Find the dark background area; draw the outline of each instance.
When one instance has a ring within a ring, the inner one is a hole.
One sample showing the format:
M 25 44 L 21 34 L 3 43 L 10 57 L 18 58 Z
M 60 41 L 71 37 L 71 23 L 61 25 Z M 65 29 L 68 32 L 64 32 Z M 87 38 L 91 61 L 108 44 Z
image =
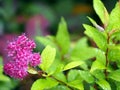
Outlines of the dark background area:
M 38 18 L 38 20 L 42 23 L 46 24 L 47 22 L 47 25 L 45 25 L 39 24 L 39 29 L 43 27 L 45 31 L 49 32 L 51 34 L 55 34 L 57 30 L 58 24 L 60 20 L 61 16 L 63 16 L 67 22 L 68 24 L 69 31 L 74 34 L 78 34 L 82 33 L 84 29 L 83 30 L 82 24 L 85 23 L 90 23 L 86 17 L 86 16 L 90 16 L 91 17 L 100 23 L 99 19 L 95 13 L 93 9 L 92 2 L 92 0 L 1 0 L 0 3 L 0 30 L 1 34 L 0 35 L 2 35 L 6 33 L 15 33 L 19 34 L 22 32 L 26 32 L 26 24 L 30 22 L 30 20 L 34 17 Z M 102 0 L 109 12 L 110 12 L 114 5 L 117 0 Z M 35 24 L 36 21 L 33 19 L 32 24 Z M 33 31 L 35 31 L 36 33 L 35 27 L 34 25 Z M 45 20 L 42 21 L 43 17 Z M 41 16 L 42 17 L 37 17 L 37 16 Z M 43 29 L 41 29 L 41 33 L 42 31 Z

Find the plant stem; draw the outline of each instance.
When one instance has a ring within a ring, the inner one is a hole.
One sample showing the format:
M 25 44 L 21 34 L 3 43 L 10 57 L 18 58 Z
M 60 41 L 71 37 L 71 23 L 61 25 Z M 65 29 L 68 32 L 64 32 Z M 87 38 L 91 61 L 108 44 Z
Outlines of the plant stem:
M 108 48 L 107 48 L 105 56 L 106 56 L 106 63 L 105 67 L 107 68 L 109 61 L 108 60 L 108 56 L 107 58 L 108 54 Z M 108 72 L 107 74 L 107 69 L 105 69 L 105 72 L 104 72 L 107 79 Z
M 106 58 L 106 65 L 105 66 L 106 68 L 104 72 L 107 79 L 108 74 L 107 69 L 109 63 L 108 56 L 108 50 L 109 52 L 108 46 L 105 54 Z M 108 34 L 107 43 L 108 45 L 109 43 L 110 36 L 108 32 L 107 36 Z
M 51 77 L 63 85 L 67 86 L 70 90 L 73 90 L 68 84 L 64 82 L 59 80 L 53 76 L 49 76 Z
M 70 90 L 73 90 L 68 84 L 64 82 L 59 80 L 53 76 L 48 76 L 54 79 L 63 85 L 67 86 Z M 38 74 L 41 78 L 42 74 L 44 74 L 46 73 L 42 71 L 38 71 Z M 45 75 L 45 77 L 46 77 L 46 76 Z
M 96 90 L 98 90 L 98 88 L 96 84 L 94 84 L 93 88 Z

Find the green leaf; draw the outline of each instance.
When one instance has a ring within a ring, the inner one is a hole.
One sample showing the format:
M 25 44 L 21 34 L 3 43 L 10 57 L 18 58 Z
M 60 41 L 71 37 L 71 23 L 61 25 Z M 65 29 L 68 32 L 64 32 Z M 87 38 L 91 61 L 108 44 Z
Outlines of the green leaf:
M 83 24 L 85 25 L 83 25 L 86 30 L 85 33 L 87 35 L 94 40 L 94 41 L 98 47 L 104 51 L 106 50 L 107 46 L 107 39 L 103 33 L 99 31 L 95 28 L 91 26 L 87 25 Z
M 34 68 L 30 67 L 29 66 L 27 71 L 31 74 L 38 74 L 38 73 Z
M 110 60 L 115 61 L 120 60 L 120 45 L 117 46 L 109 47 L 108 58 Z
M 72 90 L 70 89 L 66 86 L 62 85 L 59 85 L 50 89 L 46 89 L 49 90 Z
M 9 82 L 0 82 L 0 90 L 12 90 L 15 86 L 14 87 L 13 83 Z
M 0 81 L 10 82 L 10 78 L 7 76 L 3 74 L 3 66 L 2 57 L 0 57 Z
M 43 51 L 41 55 L 42 60 L 42 64 L 41 62 L 40 66 L 43 71 L 47 71 L 48 68 L 49 70 L 49 68 L 53 62 L 55 58 L 56 52 L 55 48 L 52 48 L 52 47 L 48 45 L 47 47 L 46 45 L 46 47 Z
M 96 55 L 96 59 L 102 63 L 103 63 L 104 66 L 106 63 L 106 59 L 105 52 L 104 52 L 100 50 L 99 49 Z
M 120 68 L 120 60 L 117 60 L 116 63 L 117 63 L 117 67 Z
M 50 36 L 44 37 L 36 36 L 35 39 L 37 45 L 37 49 L 38 51 L 42 51 L 47 45 L 49 45 L 54 48 L 56 49 L 56 58 L 61 58 L 61 57 L 60 53 L 56 44 L 55 37 L 54 36 Z
M 75 47 L 73 49 L 71 53 L 71 59 L 74 60 L 87 60 L 96 56 L 96 49 L 91 47 L 88 47 L 87 38 L 85 37 L 81 39 L 77 42 L 77 43 Z
M 114 42 L 120 40 L 120 29 L 111 31 L 112 33 L 110 37 L 111 42 L 114 38 Z
M 62 71 L 63 71 L 64 65 L 65 64 L 60 64 L 58 65 L 57 66 L 57 67 L 54 73 L 58 73 Z
M 120 75 L 120 69 L 118 70 L 117 70 L 110 72 L 109 76 L 108 77 L 112 79 L 120 82 L 120 77 L 119 79 Z
M 92 18 L 88 17 L 88 18 L 95 27 L 100 31 L 104 31 L 104 28 L 103 28 L 96 23 Z
M 84 87 L 82 82 L 80 81 L 82 80 L 75 80 L 73 81 L 68 83 L 68 85 L 72 87 L 80 90 L 84 90 Z
M 49 45 L 53 47 L 57 47 L 56 46 L 48 37 L 44 37 L 36 36 L 35 39 L 35 41 L 41 43 L 46 46 Z
M 83 80 L 80 75 L 79 72 L 79 70 L 70 70 L 67 76 L 68 83 L 69 82 L 71 82 L 77 80 L 81 80 L 82 83 Z
M 105 76 L 103 71 L 101 70 L 94 70 L 91 74 L 96 78 L 99 80 L 100 79 L 105 79 Z
M 120 22 L 119 24 L 120 20 L 120 3 L 117 3 L 115 7 L 110 14 L 110 18 L 109 23 L 107 29 L 107 31 L 113 30 L 120 29 Z
M 97 69 L 101 69 L 99 70 L 104 69 L 107 67 L 105 67 L 106 61 L 105 53 L 102 51 L 98 50 L 98 52 L 96 56 L 96 59 L 92 64 L 90 72 L 92 72 Z
M 62 70 L 63 72 L 64 65 L 60 59 L 55 59 L 51 66 L 49 68 L 46 72 L 49 74 L 47 75 L 50 75 L 61 72 Z
M 95 86 L 91 87 L 93 86 L 90 86 L 90 90 L 97 90 L 93 87 Z
M 55 48 L 58 49 L 54 42 L 47 37 L 36 36 L 35 38 L 36 46 L 37 44 L 36 50 L 38 51 L 42 51 L 47 45 L 51 45 L 50 46 Z
M 93 6 L 95 10 L 95 11 L 104 25 L 107 25 L 109 20 L 109 15 L 104 5 L 101 1 L 102 0 L 93 0 Z
M 87 62 L 86 62 L 81 65 L 80 66 L 81 69 L 85 70 L 89 70 L 89 66 Z
M 63 82 L 67 82 L 65 75 L 64 76 L 63 72 L 59 72 L 61 73 L 57 73 L 53 75 L 56 79 L 62 81 Z
M 0 81 L 9 82 L 11 81 L 9 77 L 4 75 L 5 74 L 0 74 Z
M 92 65 L 90 72 L 92 72 L 97 69 L 105 69 L 105 65 L 99 61 L 97 60 L 95 60 Z
M 78 40 L 74 49 L 82 49 L 83 47 L 87 48 L 85 47 L 89 47 L 88 42 L 88 38 L 86 37 L 84 37 Z
M 88 71 L 84 71 L 80 70 L 79 72 L 81 76 L 85 81 L 89 83 L 93 83 L 94 82 L 94 78 Z
M 96 26 L 97 25 L 96 21 L 89 17 L 88 18 L 93 25 Z
M 95 82 L 104 90 L 111 90 L 110 84 L 105 80 L 103 79 L 101 79 Z
M 116 90 L 120 90 L 120 82 L 115 82 L 116 86 Z
M 83 80 L 79 73 L 79 70 L 70 70 L 67 77 L 68 83 L 68 85 L 77 89 L 84 90 L 83 83 L 82 82 Z
M 79 39 L 73 49 L 74 52 L 74 48 L 76 50 L 77 49 L 88 48 L 89 47 L 88 42 L 88 38 L 86 37 L 82 37 L 84 38 Z
M 62 53 L 62 55 L 66 54 L 69 50 L 70 46 L 70 39 L 69 34 L 67 30 L 67 25 L 64 19 L 65 18 L 61 18 L 61 22 L 59 24 L 58 31 L 56 36 L 56 40 L 60 49 Z
M 80 65 L 84 63 L 83 61 L 73 61 L 69 63 L 64 67 L 63 71 L 64 70 L 66 70 L 71 69 Z
M 55 80 L 51 78 L 48 78 L 44 79 L 39 79 L 34 82 L 31 88 L 31 90 L 42 90 L 51 88 L 59 84 L 58 83 L 56 80 Z

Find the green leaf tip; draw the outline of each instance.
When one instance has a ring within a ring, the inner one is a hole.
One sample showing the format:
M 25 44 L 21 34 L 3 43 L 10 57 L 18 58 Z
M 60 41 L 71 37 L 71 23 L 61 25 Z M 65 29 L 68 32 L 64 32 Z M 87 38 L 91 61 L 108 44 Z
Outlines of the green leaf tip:
M 104 30 L 104 28 L 100 26 L 96 23 L 96 21 L 89 17 L 87 17 L 93 25 L 94 26 L 100 31 L 103 32 Z
M 108 83 L 109 82 L 103 79 L 96 81 L 96 83 L 104 90 L 111 90 L 110 84 Z
M 86 29 L 85 34 L 94 40 L 94 41 L 98 47 L 104 51 L 106 50 L 107 46 L 107 39 L 103 33 L 99 31 L 95 28 L 89 25 L 85 24 L 83 24 L 84 28 Z
M 104 26 L 108 26 L 107 25 L 109 21 L 109 15 L 107 11 L 107 10 L 104 5 L 101 1 L 102 0 L 93 0 L 93 6 L 95 11 L 104 25 Z
M 120 3 L 116 3 L 115 7 L 114 8 L 111 12 L 110 15 L 110 19 L 107 27 L 107 31 L 110 31 L 114 29 L 115 31 L 115 29 L 119 29 L 120 27 Z
M 56 41 L 58 45 L 60 50 L 61 50 L 62 55 L 66 54 L 69 50 L 70 46 L 70 37 L 68 31 L 67 25 L 66 22 L 63 17 L 62 17 L 58 27 L 58 29 L 56 37 Z

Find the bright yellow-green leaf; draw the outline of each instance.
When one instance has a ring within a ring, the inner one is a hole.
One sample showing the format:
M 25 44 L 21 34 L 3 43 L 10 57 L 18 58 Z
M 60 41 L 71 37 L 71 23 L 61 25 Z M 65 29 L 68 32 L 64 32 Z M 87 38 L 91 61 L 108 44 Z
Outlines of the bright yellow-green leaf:
M 84 86 L 82 82 L 80 81 L 82 80 L 75 80 L 73 81 L 68 83 L 68 85 L 75 88 L 80 90 L 84 90 Z
M 120 69 L 110 72 L 109 76 L 108 77 L 112 79 L 120 82 Z
M 111 90 L 110 84 L 105 80 L 103 79 L 101 79 L 95 82 L 104 90 Z
M 79 72 L 81 76 L 85 81 L 89 83 L 93 83 L 94 81 L 94 77 L 89 73 L 91 72 L 85 71 L 80 70 Z
M 84 63 L 83 61 L 73 61 L 69 63 L 64 67 L 63 71 L 64 70 L 66 70 L 71 69 L 80 65 Z
M 113 61 L 120 60 L 120 45 L 116 46 L 114 46 L 109 48 L 108 57 L 108 59 Z
M 64 85 L 57 85 L 57 86 L 50 89 L 51 90 L 72 90 L 70 88 Z
M 92 72 L 91 73 L 93 76 L 99 80 L 100 79 L 105 79 L 105 75 L 103 71 L 101 70 L 97 70 L 99 69 L 95 70 Z
M 31 90 L 42 90 L 51 88 L 57 85 L 59 83 L 57 81 L 51 78 L 47 78 L 45 79 L 39 79 L 34 82 L 31 88 Z
M 100 31 L 102 31 L 100 32 L 104 31 L 104 28 L 98 25 L 92 18 L 88 17 L 88 18 L 91 22 L 93 25 L 94 26 Z
M 106 57 L 104 52 L 100 50 L 99 49 L 96 55 L 96 59 L 92 64 L 90 72 L 94 72 L 93 71 L 98 69 L 101 70 L 107 68 L 105 67 L 106 63 Z
M 101 1 L 102 0 L 93 0 L 93 4 L 95 11 L 104 25 L 107 25 L 109 21 L 109 15 L 104 5 Z
M 43 71 L 47 71 L 48 68 L 49 70 L 49 68 L 53 62 L 55 58 L 56 54 L 56 52 L 55 48 L 52 48 L 52 47 L 48 45 L 47 47 L 46 45 L 46 47 L 43 51 L 41 55 L 42 63 L 41 62 L 40 66 Z
M 53 75 L 56 79 L 61 81 L 65 83 L 67 82 L 66 78 L 63 72 L 58 72 L 60 73 L 57 73 Z
M 87 38 L 85 37 L 84 37 L 78 41 L 73 49 L 71 53 L 71 59 L 75 61 L 76 60 L 87 60 L 96 56 L 96 53 L 97 49 L 93 48 L 88 46 Z
M 29 66 L 27 71 L 32 74 L 38 74 L 38 73 L 34 68 L 30 67 Z
M 57 47 L 56 46 L 48 37 L 42 37 L 39 36 L 35 37 L 35 39 L 37 43 L 41 43 L 46 46 L 49 45 L 53 47 Z
M 79 70 L 73 69 L 72 70 L 71 69 L 67 75 L 67 81 L 70 82 L 77 80 L 79 80 L 81 83 L 83 80 L 79 73 Z
M 103 50 L 104 52 L 107 48 L 107 39 L 105 35 L 101 32 L 99 31 L 95 28 L 89 25 L 84 25 L 86 24 L 83 25 L 86 30 L 85 33 L 87 35 L 91 38 L 92 38 L 99 48 Z
M 59 24 L 58 31 L 56 36 L 56 40 L 59 47 L 63 55 L 67 53 L 69 51 L 70 45 L 70 39 L 69 34 L 67 29 L 67 25 L 64 19 L 65 18 L 61 18 L 61 22 Z
M 106 68 L 104 64 L 97 60 L 93 62 L 90 72 L 92 72 L 97 69 L 105 69 Z
M 6 82 L 10 82 L 11 81 L 9 77 L 4 75 L 5 74 L 0 74 L 0 81 Z
M 107 31 L 115 30 L 120 29 L 120 3 L 117 3 L 115 7 L 110 14 L 110 18 L 109 23 L 107 29 Z

